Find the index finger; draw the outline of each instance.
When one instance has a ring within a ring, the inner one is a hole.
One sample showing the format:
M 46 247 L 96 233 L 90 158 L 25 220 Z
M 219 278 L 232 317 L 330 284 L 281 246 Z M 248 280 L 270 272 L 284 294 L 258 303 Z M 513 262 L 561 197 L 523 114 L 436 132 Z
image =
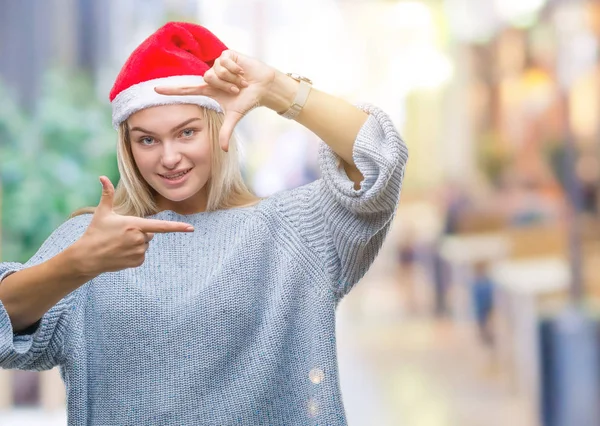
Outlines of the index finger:
M 203 85 L 195 86 L 158 86 L 154 88 L 155 92 L 164 95 L 177 95 L 181 96 L 188 95 L 199 95 L 210 96 L 215 95 L 208 84 L 204 83 Z
M 194 227 L 186 223 L 154 219 L 135 218 L 133 224 L 137 226 L 142 232 L 149 233 L 159 233 L 182 232 L 194 232 Z

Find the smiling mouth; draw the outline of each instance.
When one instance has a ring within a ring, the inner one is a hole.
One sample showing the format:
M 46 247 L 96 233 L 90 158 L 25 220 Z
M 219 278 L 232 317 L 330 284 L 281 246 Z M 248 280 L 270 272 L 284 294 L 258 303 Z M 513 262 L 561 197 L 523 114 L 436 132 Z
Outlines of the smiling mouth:
M 159 176 L 169 180 L 176 180 L 184 176 L 192 170 L 191 168 L 176 174 L 167 175 L 159 174 Z

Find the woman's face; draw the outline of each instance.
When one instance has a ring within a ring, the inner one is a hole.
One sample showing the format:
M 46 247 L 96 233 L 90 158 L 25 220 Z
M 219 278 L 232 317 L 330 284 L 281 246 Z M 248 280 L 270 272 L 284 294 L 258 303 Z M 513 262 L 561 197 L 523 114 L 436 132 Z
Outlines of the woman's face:
M 182 214 L 190 214 L 206 210 L 207 196 L 206 184 L 211 174 L 211 144 L 207 123 L 200 108 L 196 105 L 176 104 L 146 108 L 131 115 L 128 120 L 133 157 L 142 176 L 157 193 L 156 201 L 160 210 L 172 210 Z

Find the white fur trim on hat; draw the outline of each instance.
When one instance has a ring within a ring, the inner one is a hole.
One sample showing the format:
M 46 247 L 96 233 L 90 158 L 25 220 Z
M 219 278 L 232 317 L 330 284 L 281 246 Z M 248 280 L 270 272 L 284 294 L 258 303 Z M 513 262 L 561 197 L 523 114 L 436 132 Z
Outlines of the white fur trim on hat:
M 223 112 L 222 108 L 214 99 L 204 96 L 189 95 L 181 96 L 163 95 L 156 92 L 154 88 L 158 86 L 195 86 L 203 84 L 205 80 L 200 76 L 188 75 L 186 76 L 174 76 L 146 81 L 132 86 L 119 93 L 112 102 L 112 124 L 115 129 L 132 114 L 143 109 L 154 106 L 174 104 L 194 104 L 214 110 L 218 112 Z

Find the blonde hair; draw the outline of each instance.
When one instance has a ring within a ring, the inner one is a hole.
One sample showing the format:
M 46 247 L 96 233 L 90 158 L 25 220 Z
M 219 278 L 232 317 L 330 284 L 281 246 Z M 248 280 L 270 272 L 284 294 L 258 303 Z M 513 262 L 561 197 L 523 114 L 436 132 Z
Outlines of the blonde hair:
M 213 211 L 244 206 L 258 202 L 260 198 L 256 196 L 247 188 L 241 173 L 238 146 L 238 142 L 233 135 L 230 141 L 228 152 L 224 152 L 219 145 L 219 132 L 223 123 L 224 115 L 203 107 L 199 107 L 202 111 L 208 126 L 209 137 L 211 141 L 211 176 L 207 182 L 208 196 L 206 211 Z M 131 148 L 131 142 L 127 122 L 125 121 L 119 126 L 118 133 L 117 160 L 120 179 L 115 189 L 113 209 L 117 214 L 143 217 L 159 213 L 155 198 L 155 191 L 143 178 L 134 160 Z M 71 218 L 82 214 L 95 212 L 95 207 L 83 207 L 70 214 Z

